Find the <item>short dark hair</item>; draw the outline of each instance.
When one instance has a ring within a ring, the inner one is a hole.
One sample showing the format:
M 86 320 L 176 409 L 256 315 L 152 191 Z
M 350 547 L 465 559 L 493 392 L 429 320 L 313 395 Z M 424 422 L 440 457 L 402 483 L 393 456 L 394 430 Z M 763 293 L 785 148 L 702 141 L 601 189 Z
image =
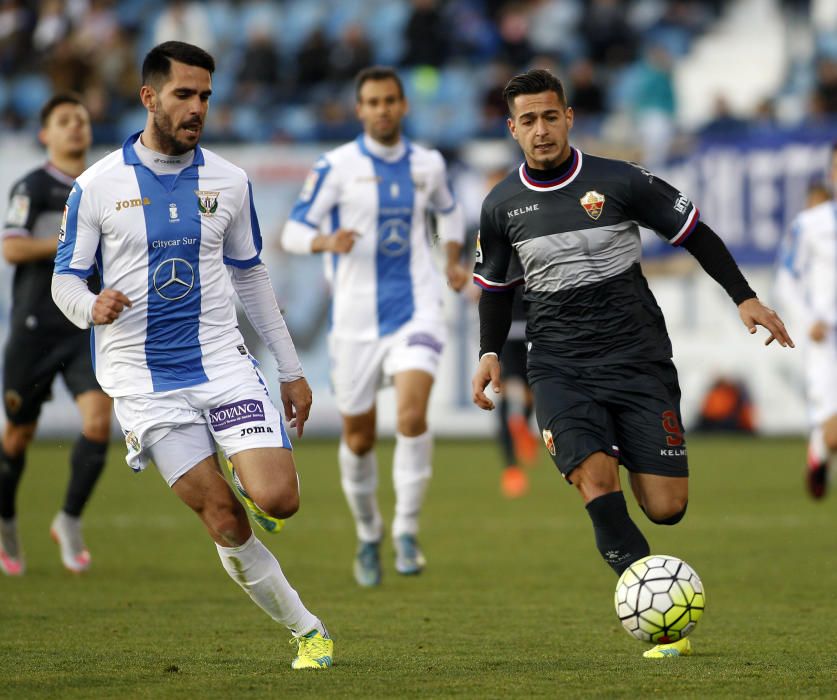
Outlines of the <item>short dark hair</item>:
M 42 127 L 45 127 L 49 118 L 54 110 L 59 106 L 63 104 L 72 104 L 81 106 L 85 106 L 80 96 L 74 93 L 68 92 L 54 94 L 42 107 L 40 111 L 40 123 Z
M 390 67 L 377 65 L 362 69 L 357 75 L 355 79 L 355 90 L 357 102 L 360 100 L 360 94 L 362 86 L 369 81 L 378 81 L 390 79 L 396 83 L 398 88 L 400 97 L 404 98 L 404 91 L 402 81 L 394 69 Z
M 142 83 L 157 88 L 169 77 L 171 70 L 171 61 L 175 61 L 189 65 L 206 69 L 211 75 L 215 69 L 215 62 L 211 55 L 197 46 L 183 42 L 175 41 L 168 41 L 158 45 L 151 49 L 144 59 L 142 67 Z
M 556 93 L 561 104 L 566 108 L 567 102 L 563 86 L 560 80 L 548 70 L 542 69 L 532 69 L 524 73 L 514 76 L 508 83 L 502 93 L 511 114 L 515 98 L 519 95 L 529 95 L 552 91 Z

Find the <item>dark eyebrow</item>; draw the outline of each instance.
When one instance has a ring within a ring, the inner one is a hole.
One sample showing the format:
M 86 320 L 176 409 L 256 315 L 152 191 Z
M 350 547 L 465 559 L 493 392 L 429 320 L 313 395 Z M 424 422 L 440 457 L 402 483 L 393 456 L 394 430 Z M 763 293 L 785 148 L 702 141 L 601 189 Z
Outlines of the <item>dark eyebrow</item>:
M 540 114 L 547 116 L 556 114 L 560 114 L 560 109 L 549 109 L 542 112 L 538 112 L 532 111 L 528 112 L 518 115 L 518 118 L 522 119 L 528 117 L 534 117 Z

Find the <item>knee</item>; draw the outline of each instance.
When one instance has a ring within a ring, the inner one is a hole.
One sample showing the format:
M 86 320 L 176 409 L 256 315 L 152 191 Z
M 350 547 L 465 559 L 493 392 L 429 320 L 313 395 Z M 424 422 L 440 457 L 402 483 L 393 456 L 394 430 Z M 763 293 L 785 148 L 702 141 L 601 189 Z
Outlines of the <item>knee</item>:
M 362 457 L 373 449 L 375 442 L 375 436 L 374 432 L 356 431 L 345 434 L 344 441 L 352 453 L 360 457 Z
M 665 525 L 674 525 L 678 523 L 682 520 L 686 513 L 688 502 L 687 497 L 673 499 L 667 503 L 656 506 L 653 510 L 644 508 L 646 514 L 649 519 L 656 524 Z
M 410 437 L 422 435 L 427 429 L 426 417 L 420 407 L 412 405 L 400 409 L 398 413 L 397 422 L 397 429 L 400 434 Z
M 23 454 L 26 450 L 34 437 L 35 429 L 35 425 L 15 425 L 8 422 L 3 437 L 3 450 L 7 456 L 14 458 Z
M 299 490 L 295 486 L 278 490 L 274 488 L 270 490 L 262 489 L 249 494 L 250 497 L 257 506 L 274 518 L 285 519 L 290 518 L 299 510 L 300 502 Z
M 93 416 L 86 418 L 82 427 L 82 433 L 89 441 L 100 443 L 108 442 L 110 437 L 110 418 L 109 414 Z

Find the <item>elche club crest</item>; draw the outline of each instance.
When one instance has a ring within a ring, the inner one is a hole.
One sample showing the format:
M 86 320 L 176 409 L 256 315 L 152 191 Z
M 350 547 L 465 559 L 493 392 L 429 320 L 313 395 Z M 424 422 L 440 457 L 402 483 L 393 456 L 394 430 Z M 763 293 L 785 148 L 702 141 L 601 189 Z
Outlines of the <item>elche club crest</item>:
M 580 203 L 590 218 L 594 220 L 598 220 L 602 212 L 605 201 L 605 196 L 594 190 L 586 192 L 584 196 L 579 199 Z
M 555 456 L 557 452 L 553 436 L 552 431 L 548 429 L 542 429 L 542 436 L 546 447 L 550 455 Z
M 196 190 L 195 193 L 198 199 L 198 208 L 201 216 L 212 216 L 217 212 L 218 206 L 218 199 L 220 192 L 214 191 L 206 191 Z

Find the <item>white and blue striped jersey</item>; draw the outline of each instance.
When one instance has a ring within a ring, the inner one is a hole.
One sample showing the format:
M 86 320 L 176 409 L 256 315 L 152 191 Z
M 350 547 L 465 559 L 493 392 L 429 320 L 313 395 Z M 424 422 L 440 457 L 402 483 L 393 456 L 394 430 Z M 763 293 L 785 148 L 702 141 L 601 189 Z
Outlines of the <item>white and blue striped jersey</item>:
M 351 252 L 342 255 L 326 254 L 324 263 L 333 294 L 331 333 L 333 337 L 357 340 L 372 340 L 393 333 L 411 319 L 442 323 L 442 283 L 432 259 L 427 227 L 428 212 L 436 214 L 438 235 L 441 241 L 463 243 L 465 222 L 448 184 L 445 163 L 440 153 L 403 140 L 394 147 L 384 147 L 362 134 L 357 139 L 327 153 L 320 158 L 306 181 L 283 232 L 282 241 L 286 249 L 295 253 L 309 253 L 311 240 L 319 233 L 332 233 L 341 228 L 354 230 L 358 234 Z
M 141 163 L 133 146 L 139 135 L 134 134 L 119 149 L 100 160 L 78 178 L 67 200 L 55 264 L 55 273 L 87 277 L 96 265 L 102 278 L 102 287 L 122 291 L 133 303 L 110 325 L 94 326 L 92 343 L 96 376 L 103 389 L 112 396 L 164 391 L 197 385 L 220 376 L 222 359 L 242 343 L 233 302 L 233 290 L 226 266 L 248 269 L 260 263 L 261 237 L 247 173 L 213 153 L 196 147 L 193 162 L 177 175 L 157 175 Z
M 785 295 L 791 295 L 791 305 L 803 312 L 808 322 L 825 321 L 834 332 L 837 327 L 837 203 L 830 201 L 805 210 L 797 216 L 781 248 L 779 258 L 779 282 Z

